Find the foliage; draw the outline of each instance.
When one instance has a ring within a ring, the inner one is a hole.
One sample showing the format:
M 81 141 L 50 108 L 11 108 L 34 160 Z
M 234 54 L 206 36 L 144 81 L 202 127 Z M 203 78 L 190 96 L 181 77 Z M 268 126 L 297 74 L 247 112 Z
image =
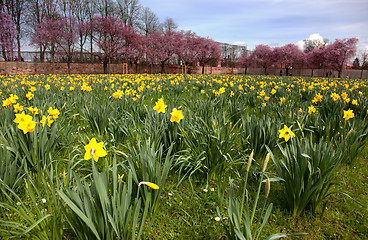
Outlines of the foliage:
M 297 138 L 291 140 L 291 143 L 285 146 L 278 144 L 279 148 L 281 152 L 281 156 L 271 154 L 273 160 L 275 164 L 278 176 L 282 178 L 285 197 L 290 211 L 295 218 L 310 207 L 314 213 L 319 205 L 320 206 L 330 193 L 330 189 L 332 185 L 330 181 L 332 175 L 342 161 L 340 150 L 335 150 L 332 145 L 327 144 L 322 138 L 320 142 L 314 143 L 311 136 L 300 140 Z
M 298 232 L 308 232 L 306 239 L 326 239 L 335 237 L 364 239 L 366 222 L 363 217 L 367 210 L 357 204 L 366 205 L 366 197 L 361 191 L 365 183 L 364 160 L 362 153 L 367 141 L 367 86 L 364 81 L 343 79 L 227 75 L 40 75 L 0 76 L 0 88 L 3 105 L 0 114 L 0 154 L 2 167 L 0 173 L 1 238 L 49 239 L 52 233 L 55 238 L 115 238 L 119 236 L 154 239 L 171 238 L 183 239 L 224 238 L 228 229 L 229 236 L 246 236 L 249 227 L 253 238 L 265 239 L 278 231 L 289 235 Z M 268 167 L 277 173 L 272 186 L 267 202 L 273 202 L 272 214 L 268 204 L 263 209 L 263 179 L 271 174 L 260 170 L 268 153 L 272 153 L 274 163 Z M 221 219 L 225 227 L 220 229 L 216 212 L 217 206 L 221 215 L 230 215 Z M 253 149 L 252 167 L 248 169 L 247 160 Z M 247 185 L 243 184 L 245 168 L 249 177 Z M 87 161 L 97 150 L 99 158 Z M 25 122 L 19 130 L 21 117 L 26 115 Z M 320 225 L 320 230 L 309 223 L 315 221 Z M 129 204 L 122 208 L 123 197 Z M 96 216 L 88 215 L 89 208 Z M 338 226 L 334 230 L 328 222 Z M 26 125 L 32 119 L 36 124 Z M 155 106 L 162 99 L 160 107 Z M 127 219 L 119 220 L 125 214 Z

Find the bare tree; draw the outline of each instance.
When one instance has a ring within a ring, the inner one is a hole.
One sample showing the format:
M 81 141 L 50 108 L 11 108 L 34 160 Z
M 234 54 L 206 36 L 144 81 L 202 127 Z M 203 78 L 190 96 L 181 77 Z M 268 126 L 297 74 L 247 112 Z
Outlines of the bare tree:
M 141 16 L 140 19 L 141 20 L 139 26 L 138 26 L 141 31 L 146 35 L 144 36 L 148 36 L 150 32 L 155 31 L 159 31 L 161 27 L 160 24 L 159 20 L 156 14 L 148 8 L 144 8 Z
M 169 18 L 167 17 L 162 25 L 163 29 L 166 33 L 168 31 L 173 31 L 177 29 L 178 27 L 178 26 L 174 21 L 172 18 Z
M 77 25 L 72 27 L 74 32 L 75 30 L 78 40 L 80 55 L 79 57 L 82 61 L 84 49 L 83 48 L 85 44 L 90 33 L 90 26 L 89 21 L 94 17 L 94 13 L 90 18 L 90 13 L 91 7 L 96 2 L 88 0 L 60 0 L 59 5 L 60 10 L 65 18 L 74 18 L 73 23 Z
M 140 5 L 139 0 L 117 0 L 118 12 L 118 16 L 125 24 L 129 24 L 134 27 L 138 25 L 139 19 L 140 13 L 141 15 L 142 6 Z
M 18 58 L 21 59 L 21 45 L 22 27 L 24 18 L 23 13 L 26 0 L 3 0 L 0 2 L 0 6 L 3 6 L 4 10 L 11 16 L 16 28 L 16 37 L 15 35 L 18 54 Z
M 49 18 L 58 18 L 58 14 L 57 3 L 60 0 L 28 0 L 27 3 L 27 10 L 25 13 L 26 23 L 27 27 L 28 25 L 29 35 L 33 36 L 35 33 L 37 29 L 38 24 L 42 23 L 44 19 Z M 45 59 L 45 53 L 47 46 L 43 45 L 44 44 L 39 44 L 40 57 L 40 61 L 43 62 Z
M 362 80 L 363 75 L 363 71 L 366 70 L 368 70 L 368 49 L 365 49 L 367 50 L 361 52 L 361 73 L 360 77 Z
M 110 0 L 97 0 L 97 4 L 98 12 L 100 15 L 105 17 L 110 16 L 115 16 L 116 10 L 116 3 L 114 1 Z
M 304 46 L 304 52 L 307 53 L 314 50 L 315 49 L 317 49 L 325 47 L 328 43 L 329 40 L 327 39 L 319 40 L 321 39 L 307 39 L 309 40 L 304 40 L 305 45 Z

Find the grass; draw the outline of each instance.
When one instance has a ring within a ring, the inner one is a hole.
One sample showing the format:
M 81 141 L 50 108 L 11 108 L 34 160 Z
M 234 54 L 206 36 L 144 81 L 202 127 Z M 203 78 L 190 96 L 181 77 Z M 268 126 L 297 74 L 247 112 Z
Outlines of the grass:
M 259 239 L 264 239 L 275 233 L 293 234 L 303 232 L 308 234 L 302 239 L 368 239 L 367 205 L 368 111 L 367 87 L 365 81 L 265 76 L 178 75 L 91 75 L 75 76 L 51 75 L 47 76 L 0 76 L 0 89 L 3 106 L 0 113 L 0 163 L 3 167 L 0 172 L 0 236 L 27 239 L 56 239 L 55 234 L 59 231 L 59 239 L 76 239 L 89 231 L 85 223 L 80 222 L 60 192 L 69 192 L 73 198 L 73 192 L 98 188 L 80 207 L 93 211 L 88 219 L 95 219 L 94 225 L 100 230 L 100 239 L 130 239 L 139 236 L 133 222 L 141 226 L 143 239 L 230 239 L 248 227 L 253 235 L 258 231 L 257 227 L 266 188 L 260 181 L 260 172 L 268 152 L 272 152 L 265 174 L 274 180 L 277 172 L 273 160 L 284 157 L 279 148 L 296 143 L 307 146 L 301 139 L 310 139 L 314 143 L 324 142 L 341 156 L 342 163 L 334 160 L 332 154 L 325 154 L 324 165 L 317 165 L 319 153 L 332 153 L 327 147 L 302 150 L 303 154 L 286 156 L 303 161 L 303 171 L 295 167 L 295 172 L 284 181 L 302 180 L 294 184 L 300 189 L 326 173 L 323 169 L 329 166 L 337 166 L 331 180 L 333 184 L 330 193 L 316 209 L 310 202 L 294 218 L 288 209 L 292 207 L 293 193 L 284 190 L 282 182 L 272 181 L 267 205 L 273 203 L 273 209 Z M 12 94 L 19 96 L 17 103 L 24 106 L 26 114 L 32 115 L 28 107 L 37 107 L 44 112 L 33 116 L 37 127 L 25 135 L 14 121 L 14 105 L 6 106 L 8 100 L 14 100 Z M 127 225 L 121 228 L 120 211 L 124 206 L 117 199 L 122 195 L 115 190 L 105 191 L 106 186 L 127 186 L 130 175 L 133 179 L 129 191 L 136 207 L 132 218 L 126 218 Z M 107 154 L 95 164 L 99 172 L 106 172 L 108 177 L 102 179 L 91 167 L 91 161 L 84 161 L 85 147 L 92 137 L 103 143 Z M 247 177 L 247 206 L 239 209 L 232 197 L 229 219 L 228 206 L 230 181 L 234 183 L 234 196 L 241 200 L 246 175 Z M 58 108 L 61 114 L 50 127 L 43 127 L 39 122 L 42 116 L 46 117 L 48 107 Z M 297 136 L 289 142 L 279 136 L 279 131 L 286 124 Z M 247 217 L 252 209 L 254 199 L 259 199 L 252 222 L 237 218 L 237 211 Z M 179 123 L 170 121 L 172 108 L 183 110 L 184 119 Z M 165 113 L 157 113 L 153 108 L 159 98 L 163 98 L 167 108 Z M 337 93 L 358 100 L 358 106 L 344 98 L 334 101 L 331 96 Z M 138 184 L 147 181 L 160 185 L 159 191 Z M 355 117 L 347 120 L 342 117 L 346 109 L 354 109 Z M 32 86 L 37 88 L 33 99 L 27 99 L 26 94 Z M 323 93 L 323 102 L 312 103 L 312 98 Z M 81 89 L 86 83 L 93 87 L 91 93 Z M 317 108 L 316 114 L 307 113 L 311 104 Z M 99 202 L 109 203 L 113 208 L 108 208 Z M 224 219 L 219 222 L 217 208 Z M 229 233 L 222 223 L 232 227 Z M 47 83 L 51 84 L 51 90 L 44 89 Z M 82 239 L 90 239 L 97 235 L 90 235 Z M 73 224 L 67 216 L 75 217 Z M 47 199 L 46 206 L 41 202 L 43 198 Z M 284 201 L 286 194 L 291 201 Z M 254 151 L 253 161 L 249 155 Z M 77 185 L 77 177 L 82 183 Z M 124 230 L 127 235 L 119 234 Z M 100 224 L 103 218 L 105 225 Z
M 286 211 L 280 195 L 282 194 L 280 183 L 271 183 L 270 202 L 273 202 L 274 206 L 271 216 L 262 234 L 261 240 L 275 232 L 287 233 L 304 232 L 309 234 L 302 238 L 308 240 L 317 239 L 321 240 L 326 239 L 367 239 L 368 233 L 368 197 L 367 193 L 368 177 L 368 168 L 367 164 L 368 156 L 368 147 L 367 146 L 352 165 L 341 165 L 335 173 L 332 180 L 335 184 L 333 188 L 336 192 L 343 192 L 346 194 L 333 194 L 328 197 L 328 204 L 323 213 L 321 210 L 315 215 L 310 212 L 304 213 L 301 217 L 293 218 L 290 213 Z M 216 217 L 217 196 L 216 192 L 209 189 L 207 193 L 204 192 L 205 185 L 198 183 L 193 183 L 194 187 L 193 193 L 189 180 L 186 180 L 176 188 L 173 175 L 170 180 L 162 197 L 161 211 L 157 216 L 154 226 L 151 231 L 148 239 L 225 239 L 225 233 L 220 222 L 216 222 L 214 218 Z M 213 184 L 211 187 L 216 188 Z

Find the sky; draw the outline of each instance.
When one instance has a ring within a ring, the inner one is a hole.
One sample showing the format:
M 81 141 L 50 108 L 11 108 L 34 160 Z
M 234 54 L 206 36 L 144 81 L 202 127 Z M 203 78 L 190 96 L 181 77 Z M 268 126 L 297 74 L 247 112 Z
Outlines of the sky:
M 285 45 L 291 43 L 295 44 L 299 41 L 314 37 L 328 39 L 331 43 L 337 39 L 341 39 L 355 37 L 359 37 L 358 50 L 368 50 L 368 0 L 220 0 L 139 0 L 142 5 L 151 9 L 162 22 L 168 17 L 173 19 L 179 30 L 190 30 L 203 37 L 208 37 L 218 42 L 243 45 L 252 50 L 257 44 L 266 44 L 272 47 Z

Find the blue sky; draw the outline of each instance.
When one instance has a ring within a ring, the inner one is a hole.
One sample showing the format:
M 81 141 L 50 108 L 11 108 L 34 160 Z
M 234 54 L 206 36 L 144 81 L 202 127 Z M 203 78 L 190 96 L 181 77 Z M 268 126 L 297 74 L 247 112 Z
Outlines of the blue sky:
M 312 34 L 318 34 L 332 42 L 337 38 L 359 37 L 358 49 L 364 49 L 368 47 L 368 0 L 310 0 L 306 1 L 290 0 L 208 0 L 181 0 L 140 0 L 141 4 L 145 7 L 149 7 L 159 18 L 162 23 L 166 17 L 170 17 L 179 25 L 179 29 L 191 30 L 203 37 L 208 37 L 219 42 L 243 44 L 252 49 L 259 44 L 267 44 L 271 46 L 281 46 L 290 43 L 296 44 L 299 40 L 307 39 Z

